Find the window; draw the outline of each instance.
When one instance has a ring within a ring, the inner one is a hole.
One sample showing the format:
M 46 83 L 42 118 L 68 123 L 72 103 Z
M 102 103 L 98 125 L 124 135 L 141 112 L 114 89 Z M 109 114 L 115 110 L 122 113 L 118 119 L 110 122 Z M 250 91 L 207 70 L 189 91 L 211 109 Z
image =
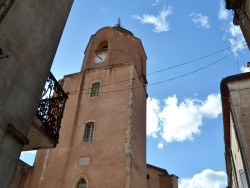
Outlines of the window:
M 98 50 L 104 50 L 108 49 L 108 42 L 106 41 L 104 41 L 100 43 L 98 47 Z
M 81 178 L 77 185 L 77 188 L 87 188 L 87 184 L 85 180 L 82 178 Z
M 89 187 L 88 183 L 89 185 L 87 178 L 84 176 L 82 175 L 76 179 L 73 184 L 73 188 L 88 188 Z
M 248 186 L 247 187 L 247 182 L 245 173 L 243 169 L 241 169 L 240 171 L 239 169 L 240 179 L 241 177 L 241 182 L 242 186 L 240 187 L 244 188 L 247 188 Z
M 92 84 L 91 90 L 90 97 L 95 97 L 99 95 L 100 86 L 100 82 L 96 82 Z
M 94 126 L 94 122 L 88 122 L 85 127 L 84 135 L 83 140 L 83 142 L 91 142 L 93 140 Z

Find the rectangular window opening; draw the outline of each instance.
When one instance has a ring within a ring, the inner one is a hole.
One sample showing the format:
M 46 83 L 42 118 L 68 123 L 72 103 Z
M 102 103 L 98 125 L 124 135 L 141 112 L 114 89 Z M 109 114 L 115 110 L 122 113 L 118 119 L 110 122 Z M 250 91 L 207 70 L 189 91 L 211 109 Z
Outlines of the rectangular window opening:
M 89 142 L 93 141 L 94 126 L 94 122 L 90 122 L 86 124 L 84 133 L 83 142 Z
M 92 84 L 90 97 L 95 97 L 99 95 L 100 87 L 100 82 L 96 82 Z

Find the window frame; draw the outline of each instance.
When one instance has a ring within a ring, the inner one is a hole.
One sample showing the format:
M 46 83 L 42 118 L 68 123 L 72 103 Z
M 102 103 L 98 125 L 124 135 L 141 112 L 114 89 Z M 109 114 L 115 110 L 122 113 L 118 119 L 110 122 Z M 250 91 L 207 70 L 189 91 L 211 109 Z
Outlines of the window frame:
M 93 81 L 90 86 L 90 93 L 89 97 L 92 98 L 94 98 L 100 96 L 101 90 L 101 81 L 99 80 L 95 80 L 97 81 Z M 98 83 L 97 89 L 95 85 L 97 85 Z M 95 88 L 97 91 L 94 91 Z
M 79 182 L 83 179 L 86 183 L 86 188 L 90 187 L 89 186 L 89 182 L 86 176 L 82 175 L 78 177 L 74 182 L 72 187 L 74 188 L 78 188 L 78 186 Z
M 81 181 L 85 181 L 82 183 L 85 183 L 85 188 L 87 188 L 87 183 L 85 179 L 84 178 L 80 178 L 78 182 L 77 183 L 76 187 L 78 188 L 82 188 L 80 187 L 79 187 L 81 183 Z
M 101 42 L 100 42 L 98 46 L 98 51 L 103 50 L 107 50 L 108 48 L 108 42 L 109 41 L 105 40 Z
M 85 125 L 83 131 L 83 135 L 81 139 L 81 142 L 84 143 L 92 142 L 94 139 L 95 123 L 95 121 L 89 121 L 84 124 Z

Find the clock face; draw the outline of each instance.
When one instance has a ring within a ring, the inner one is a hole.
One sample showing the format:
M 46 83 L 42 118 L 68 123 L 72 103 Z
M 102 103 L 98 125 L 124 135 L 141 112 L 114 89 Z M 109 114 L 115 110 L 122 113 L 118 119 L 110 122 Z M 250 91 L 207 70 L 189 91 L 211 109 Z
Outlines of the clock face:
M 102 54 L 97 54 L 94 59 L 94 63 L 98 63 L 96 64 L 104 62 L 106 60 L 107 56 L 105 53 L 100 53 Z

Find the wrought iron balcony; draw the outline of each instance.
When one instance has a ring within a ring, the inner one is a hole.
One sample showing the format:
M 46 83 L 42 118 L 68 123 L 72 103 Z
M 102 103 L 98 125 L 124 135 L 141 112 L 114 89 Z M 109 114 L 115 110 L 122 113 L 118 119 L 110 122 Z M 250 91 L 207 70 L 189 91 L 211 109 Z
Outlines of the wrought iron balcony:
M 61 126 L 61 122 L 63 115 L 65 105 L 68 95 L 64 91 L 51 72 L 50 72 L 43 91 L 41 99 L 39 103 L 38 108 L 35 119 L 34 118 L 33 124 L 29 132 L 28 137 L 30 141 L 30 144 L 25 146 L 23 150 L 30 150 L 55 147 L 57 145 L 59 138 L 59 131 Z

